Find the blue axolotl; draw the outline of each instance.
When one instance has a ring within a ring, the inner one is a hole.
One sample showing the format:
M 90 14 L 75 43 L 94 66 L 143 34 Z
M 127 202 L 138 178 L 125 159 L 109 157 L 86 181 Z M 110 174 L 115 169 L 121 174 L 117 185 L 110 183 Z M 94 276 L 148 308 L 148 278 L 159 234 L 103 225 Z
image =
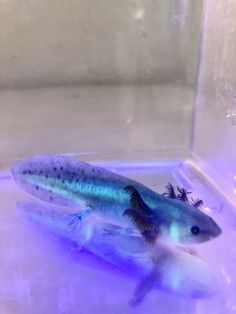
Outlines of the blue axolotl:
M 186 244 L 191 244 L 204 242 L 221 234 L 221 229 L 213 219 L 201 211 L 198 207 L 180 199 L 176 199 L 159 194 L 142 184 L 131 179 L 106 170 L 68 156 L 58 155 L 41 155 L 24 159 L 15 164 L 11 169 L 15 182 L 24 190 L 30 194 L 44 201 L 57 205 L 73 208 L 80 208 L 79 212 L 71 216 L 72 225 L 73 224 L 91 214 L 95 214 L 110 223 L 124 227 L 124 230 L 130 230 L 133 221 L 139 229 L 144 237 L 150 242 L 154 242 L 156 238 L 160 237 L 173 243 Z M 131 208 L 136 206 L 136 212 L 125 211 Z M 137 208 L 142 215 L 137 216 Z M 184 190 L 181 196 L 184 197 Z

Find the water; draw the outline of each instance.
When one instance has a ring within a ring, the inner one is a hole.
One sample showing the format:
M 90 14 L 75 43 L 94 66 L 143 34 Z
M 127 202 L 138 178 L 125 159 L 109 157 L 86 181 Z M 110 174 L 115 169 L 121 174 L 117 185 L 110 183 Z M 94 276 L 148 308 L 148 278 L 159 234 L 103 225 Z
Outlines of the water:
M 80 251 L 75 244 L 47 230 L 41 226 L 31 221 L 16 208 L 16 202 L 20 200 L 29 200 L 34 198 L 27 195 L 16 186 L 9 174 L 8 170 L 1 172 L 0 189 L 1 208 L 0 225 L 1 234 L 0 243 L 1 258 L 0 271 L 0 313 L 6 314 L 17 313 L 136 313 L 215 313 L 234 313 L 236 309 L 236 300 L 235 296 L 236 286 L 235 280 L 236 276 L 234 261 L 236 257 L 236 249 L 233 245 L 236 234 L 236 220 L 229 206 L 193 169 L 178 162 L 167 162 L 169 163 L 121 164 L 102 164 L 112 170 L 141 182 L 159 192 L 163 192 L 166 184 L 170 181 L 193 191 L 193 195 L 203 199 L 206 209 L 222 228 L 224 233 L 218 238 L 208 243 L 195 246 L 199 257 L 206 261 L 216 276 L 220 286 L 219 292 L 210 298 L 197 300 L 161 290 L 152 290 L 140 305 L 134 309 L 128 305 L 139 281 L 118 268 L 113 266 L 84 250 Z

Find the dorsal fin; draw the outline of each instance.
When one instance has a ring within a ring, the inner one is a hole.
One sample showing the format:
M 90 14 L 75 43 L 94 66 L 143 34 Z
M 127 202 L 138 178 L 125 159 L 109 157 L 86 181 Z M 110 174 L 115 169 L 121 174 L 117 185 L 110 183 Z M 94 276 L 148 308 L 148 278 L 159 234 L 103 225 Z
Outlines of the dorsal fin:
M 146 205 L 137 189 L 133 186 L 127 186 L 123 189 L 128 192 L 130 197 L 130 208 L 132 208 L 136 210 L 143 215 L 147 215 L 147 216 L 152 214 L 152 210 Z

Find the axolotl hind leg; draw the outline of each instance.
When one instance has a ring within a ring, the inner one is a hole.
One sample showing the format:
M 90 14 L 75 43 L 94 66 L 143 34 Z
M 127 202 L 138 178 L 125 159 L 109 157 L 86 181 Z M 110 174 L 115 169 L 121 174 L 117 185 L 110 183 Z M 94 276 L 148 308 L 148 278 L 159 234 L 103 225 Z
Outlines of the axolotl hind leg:
M 80 230 L 80 224 L 82 221 L 83 220 L 93 212 L 92 208 L 88 206 L 83 210 L 77 213 L 67 215 L 71 217 L 71 221 L 68 224 L 68 226 L 72 227 L 72 231 L 74 232 L 78 230 Z

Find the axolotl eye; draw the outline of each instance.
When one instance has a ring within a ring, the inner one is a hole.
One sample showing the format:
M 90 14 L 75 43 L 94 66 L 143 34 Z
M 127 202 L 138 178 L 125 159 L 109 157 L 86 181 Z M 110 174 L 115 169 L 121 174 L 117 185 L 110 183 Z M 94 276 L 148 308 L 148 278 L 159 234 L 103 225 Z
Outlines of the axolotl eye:
M 194 235 L 198 235 L 200 231 L 200 230 L 198 226 L 192 226 L 191 229 L 191 233 Z

